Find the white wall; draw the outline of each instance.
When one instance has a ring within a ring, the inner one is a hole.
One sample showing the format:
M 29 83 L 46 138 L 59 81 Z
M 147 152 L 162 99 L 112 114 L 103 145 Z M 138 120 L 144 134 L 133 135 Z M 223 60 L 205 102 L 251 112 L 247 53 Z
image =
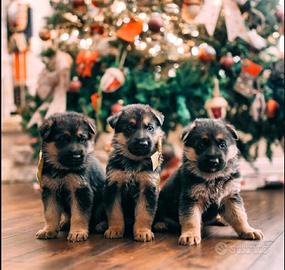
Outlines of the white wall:
M 27 57 L 27 84 L 29 88 L 30 93 L 34 94 L 36 87 L 37 77 L 43 66 L 39 57 L 42 45 L 42 42 L 38 36 L 39 29 L 41 29 L 45 22 L 43 18 L 51 13 L 51 8 L 48 0 L 29 0 L 30 5 L 32 9 L 33 31 L 33 36 L 31 40 L 31 48 L 29 53 Z M 2 22 L 1 27 L 2 38 L 1 39 L 2 55 L 2 59 L 1 63 L 2 67 L 1 80 L 1 87 L 2 109 L 1 113 L 2 119 L 10 116 L 10 112 L 14 110 L 13 103 L 13 91 L 12 76 L 11 61 L 11 57 L 8 53 L 7 48 L 6 21 L 6 8 L 10 1 L 11 0 L 1 0 L 2 11 L 1 18 Z

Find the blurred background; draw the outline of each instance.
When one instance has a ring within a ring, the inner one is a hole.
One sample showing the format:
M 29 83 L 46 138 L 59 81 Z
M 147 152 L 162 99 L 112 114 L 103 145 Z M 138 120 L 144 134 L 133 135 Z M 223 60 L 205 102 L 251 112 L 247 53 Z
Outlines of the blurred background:
M 6 183 L 29 181 L 37 188 L 36 171 L 39 144 L 38 129 L 44 118 L 55 112 L 70 110 L 81 112 L 88 115 L 96 120 L 98 131 L 96 153 L 101 162 L 105 164 L 111 148 L 112 129 L 106 124 L 106 118 L 128 104 L 135 103 L 149 104 L 164 113 L 166 137 L 163 148 L 164 160 L 162 178 L 162 184 L 181 162 L 181 145 L 179 139 L 182 128 L 197 117 L 224 118 L 235 126 L 240 135 L 239 148 L 241 152 L 242 182 L 244 189 L 254 189 L 266 186 L 283 186 L 284 134 L 284 2 L 280 0 L 151 0 L 56 0 L 46 1 L 2 0 L 2 77 L 2 180 Z

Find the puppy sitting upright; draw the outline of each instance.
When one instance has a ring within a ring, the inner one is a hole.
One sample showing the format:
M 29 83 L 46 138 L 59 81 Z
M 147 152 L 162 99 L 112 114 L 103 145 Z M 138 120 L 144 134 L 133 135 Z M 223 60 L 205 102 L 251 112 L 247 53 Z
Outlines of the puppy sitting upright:
M 107 177 L 104 193 L 104 199 L 108 220 L 109 227 L 105 233 L 105 238 L 119 238 L 123 237 L 126 228 L 132 228 L 135 240 L 144 242 L 153 240 L 154 236 L 151 229 L 157 205 L 161 156 L 161 152 L 160 145 L 163 134 L 161 127 L 163 123 L 164 117 L 161 113 L 153 109 L 149 105 L 136 104 L 126 106 L 118 113 L 108 119 L 109 124 L 115 131 L 112 144 L 114 150 L 110 155 L 106 171 Z
M 232 127 L 221 120 L 201 119 L 197 119 L 188 127 L 184 131 L 182 137 L 184 145 L 184 154 L 183 163 L 173 176 L 168 180 L 160 193 L 155 228 L 158 229 L 166 229 L 174 226 L 181 227 L 181 235 L 179 239 L 179 244 L 184 245 L 190 245 L 199 244 L 201 240 L 201 222 L 213 220 L 219 214 L 231 225 L 241 238 L 248 239 L 260 240 L 263 236 L 262 232 L 251 227 L 247 221 L 247 217 L 240 194 L 240 188 L 238 162 L 238 150 L 236 144 L 238 137 L 237 133 Z
M 45 120 L 39 131 L 42 139 L 42 160 L 43 164 L 42 171 L 42 199 L 44 207 L 45 225 L 43 229 L 37 232 L 36 237 L 42 239 L 55 238 L 60 228 L 60 220 L 62 215 L 70 225 L 68 240 L 73 242 L 87 240 L 89 229 L 95 229 L 96 224 L 98 225 L 104 215 L 102 199 L 105 177 L 104 172 L 96 158 L 94 157 L 93 148 L 95 133 L 95 125 L 91 119 L 81 114 L 73 112 L 68 112 L 53 115 Z

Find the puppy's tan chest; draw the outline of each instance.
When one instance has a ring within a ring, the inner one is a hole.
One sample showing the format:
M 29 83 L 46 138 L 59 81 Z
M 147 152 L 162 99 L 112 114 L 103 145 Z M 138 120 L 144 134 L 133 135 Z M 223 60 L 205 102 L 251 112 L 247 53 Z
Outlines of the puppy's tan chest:
M 213 202 L 220 204 L 221 200 L 226 197 L 234 194 L 240 192 L 240 181 L 238 180 L 233 180 L 229 182 L 224 184 L 224 183 L 211 184 L 205 185 L 207 184 L 198 184 L 193 186 L 190 191 L 190 196 L 195 198 L 202 202 L 202 203 Z
M 130 182 L 131 181 L 137 182 L 141 185 L 155 185 L 155 186 L 159 184 L 159 174 L 158 174 L 154 172 L 143 171 L 139 172 L 135 171 L 112 170 L 112 171 L 107 172 L 107 177 L 109 181 L 116 182 L 120 184 L 125 184 Z
M 46 187 L 52 190 L 56 190 L 63 187 L 69 190 L 70 191 L 74 191 L 79 188 L 86 187 L 88 184 L 86 180 L 82 177 L 78 175 L 74 174 L 69 174 L 62 178 L 52 178 L 47 176 L 43 176 L 43 187 Z

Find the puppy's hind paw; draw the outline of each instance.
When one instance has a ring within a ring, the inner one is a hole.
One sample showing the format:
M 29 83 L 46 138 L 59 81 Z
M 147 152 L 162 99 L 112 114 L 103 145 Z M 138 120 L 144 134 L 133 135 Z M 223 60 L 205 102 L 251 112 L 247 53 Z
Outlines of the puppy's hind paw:
M 120 227 L 110 227 L 105 231 L 104 236 L 105 238 L 110 239 L 115 239 L 122 238 L 124 233 L 124 229 Z
M 250 230 L 239 233 L 240 238 L 248 240 L 262 240 L 264 236 L 261 230 L 256 229 L 252 228 Z
M 44 228 L 44 229 L 39 230 L 36 234 L 36 238 L 39 239 L 50 239 L 57 238 L 58 233 L 59 232 L 55 231 L 48 230 Z
M 150 229 L 138 229 L 134 231 L 134 238 L 136 241 L 145 242 L 149 242 L 153 240 L 154 240 L 154 235 Z

